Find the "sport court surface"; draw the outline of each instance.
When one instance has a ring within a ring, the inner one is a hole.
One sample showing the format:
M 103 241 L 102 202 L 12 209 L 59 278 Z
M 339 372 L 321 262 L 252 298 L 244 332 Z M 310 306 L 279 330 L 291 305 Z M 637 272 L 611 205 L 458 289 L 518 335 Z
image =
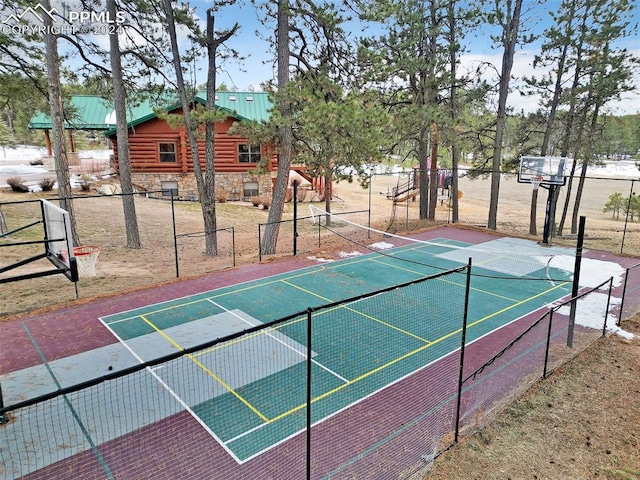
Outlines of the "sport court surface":
M 553 267 L 548 255 L 573 256 L 572 249 L 539 247 L 533 242 L 443 228 L 450 238 L 429 238 L 429 244 L 409 244 L 382 251 L 299 269 L 103 316 L 99 318 L 120 342 L 49 362 L 47 366 L 59 385 L 72 385 L 88 378 L 68 378 L 74 372 L 87 372 L 72 366 L 109 362 L 116 370 L 280 318 L 318 306 L 400 284 L 467 264 L 470 255 L 475 257 L 470 299 L 468 343 L 569 294 L 571 273 Z M 286 441 L 304 428 L 304 389 L 306 345 L 303 317 L 297 317 L 276 327 L 189 357 L 190 368 L 202 379 L 191 385 L 186 384 L 194 375 L 175 375 L 156 368 L 143 382 L 175 396 L 177 392 L 189 392 L 175 398 L 218 442 L 237 463 L 243 463 Z M 440 303 L 426 305 L 412 301 L 390 312 L 360 308 L 358 303 L 348 305 L 350 322 L 339 321 L 340 315 L 333 316 L 333 323 L 313 331 L 313 423 L 319 422 L 361 401 L 460 347 L 454 339 L 458 324 L 449 325 L 446 317 L 452 305 L 460 304 L 465 282 L 458 283 L 449 282 Z M 152 422 L 161 421 L 169 415 L 160 409 L 145 417 L 146 424 L 127 424 L 131 432 Z M 521 252 L 531 255 L 532 262 L 505 261 L 498 252 Z M 468 248 L 477 237 L 490 254 L 480 255 Z M 92 438 L 97 446 L 112 438 Z M 20 372 L 16 371 L 10 377 L 19 382 Z M 272 386 L 281 378 L 281 389 Z M 290 383 L 299 377 L 296 388 Z M 205 390 L 194 385 L 209 385 Z M 498 341 L 498 349 L 507 342 Z M 555 281 L 540 280 L 551 276 Z M 133 404 L 127 409 L 141 408 Z

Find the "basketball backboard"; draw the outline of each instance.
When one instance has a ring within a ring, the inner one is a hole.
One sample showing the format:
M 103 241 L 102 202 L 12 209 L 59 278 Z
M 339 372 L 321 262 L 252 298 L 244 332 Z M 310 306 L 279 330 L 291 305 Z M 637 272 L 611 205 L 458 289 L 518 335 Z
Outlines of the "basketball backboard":
M 538 182 L 543 185 L 565 185 L 566 181 L 566 170 L 568 162 L 566 157 L 558 157 L 548 156 L 544 157 L 528 156 L 524 156 L 520 158 L 518 174 L 518 183 L 531 183 Z
M 72 281 L 78 281 L 78 274 L 76 261 L 74 253 L 69 213 L 65 210 L 48 201 L 43 199 L 41 203 L 45 237 L 44 240 L 46 256 L 55 266 L 62 270 L 65 275 Z
M 40 202 L 41 218 L 27 225 L 22 225 L 2 235 L 3 239 L 7 239 L 11 236 L 42 224 L 41 237 L 35 240 L 29 240 L 5 241 L 0 244 L 3 247 L 19 247 L 37 244 L 43 244 L 41 252 L 7 265 L 0 265 L 0 284 L 58 274 L 62 273 L 73 282 L 78 282 L 78 270 L 72 240 L 70 216 L 67 211 L 46 200 L 42 199 Z M 47 260 L 56 268 L 47 270 L 41 269 L 11 276 L 4 276 L 5 272 L 16 271 L 27 265 L 41 260 Z M 33 203 L 31 201 L 21 203 Z

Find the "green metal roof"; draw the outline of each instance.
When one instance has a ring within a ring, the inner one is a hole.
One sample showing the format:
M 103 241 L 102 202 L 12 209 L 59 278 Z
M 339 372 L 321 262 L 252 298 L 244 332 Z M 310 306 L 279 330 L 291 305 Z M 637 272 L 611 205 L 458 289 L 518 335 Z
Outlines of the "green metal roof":
M 229 115 L 240 120 L 246 120 L 260 122 L 264 122 L 269 120 L 273 106 L 268 93 L 262 92 L 216 92 L 216 96 L 215 103 L 218 108 L 227 111 Z M 205 104 L 207 97 L 206 92 L 198 92 L 196 99 Z
M 258 122 L 269 121 L 271 114 L 272 105 L 268 93 L 264 92 L 216 92 L 216 108 L 226 111 L 230 116 L 238 119 Z M 157 105 L 152 105 L 148 100 L 131 110 L 129 117 L 128 127 L 132 127 L 140 124 L 157 117 L 156 111 L 158 107 Z M 168 102 L 164 109 L 168 111 L 174 110 L 181 107 L 177 99 L 174 101 Z M 196 94 L 195 101 L 204 105 L 207 98 L 206 92 L 202 91 Z M 105 136 L 113 136 L 116 132 L 115 127 L 105 132 Z
M 115 134 L 115 115 L 112 101 L 89 95 L 75 95 L 70 98 L 76 114 L 75 118 L 64 124 L 66 129 L 106 130 L 105 135 L 109 136 Z M 267 92 L 216 92 L 216 107 L 225 111 L 232 117 L 242 120 L 261 122 L 268 121 L 273 107 Z M 128 107 L 127 117 L 129 127 L 135 126 L 157 117 L 156 111 L 158 107 L 156 102 L 146 100 L 138 105 Z M 42 112 L 32 118 L 29 124 L 30 129 L 52 129 L 50 117 Z M 195 98 L 196 101 L 204 105 L 207 99 L 206 92 L 198 92 Z M 166 102 L 165 110 L 180 108 L 177 99 Z
M 107 119 L 113 110 L 112 101 L 104 99 L 98 96 L 86 95 L 73 95 L 70 100 L 73 112 L 73 118 L 65 120 L 65 129 L 98 130 L 106 130 L 114 127 L 108 123 Z M 33 116 L 29 124 L 29 129 L 52 129 L 52 124 L 50 117 L 44 113 L 41 112 Z

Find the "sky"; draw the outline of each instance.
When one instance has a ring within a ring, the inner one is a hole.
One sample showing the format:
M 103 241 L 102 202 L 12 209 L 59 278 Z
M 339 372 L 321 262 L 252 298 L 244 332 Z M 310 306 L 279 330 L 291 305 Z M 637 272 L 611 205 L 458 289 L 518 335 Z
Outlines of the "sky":
M 259 38 L 254 32 L 259 31 L 263 36 L 274 37 L 274 32 L 265 28 L 258 19 L 259 12 L 249 2 L 222 9 L 216 17 L 216 25 L 227 28 L 237 21 L 240 26 L 240 33 L 228 44 L 248 58 L 241 64 L 227 62 L 224 66 L 224 71 L 219 76 L 219 82 L 223 82 L 230 88 L 238 91 L 260 89 L 261 83 L 275 78 L 273 56 L 266 41 Z M 503 52 L 494 50 L 490 46 L 489 32 L 482 27 L 467 39 L 468 51 L 462 56 L 462 68 L 473 69 L 481 62 L 488 62 L 499 68 Z M 558 8 L 560 0 L 548 0 L 530 9 L 525 8 L 523 15 L 524 23 L 529 31 L 537 30 L 542 31 L 550 22 L 549 12 Z M 611 105 L 611 112 L 618 115 L 640 113 L 640 70 L 635 75 L 635 91 L 625 94 L 622 100 Z M 514 78 L 532 74 L 532 61 L 540 46 L 538 42 L 517 51 L 512 72 Z M 516 111 L 532 112 L 537 108 L 538 97 L 523 96 L 515 91 L 510 94 L 509 105 Z M 640 38 L 637 32 L 635 36 L 624 40 L 620 45 L 640 58 Z M 204 13 L 210 2 L 206 0 L 199 0 L 194 3 L 199 15 L 204 19 Z M 640 9 L 636 9 L 633 22 L 640 23 Z M 525 6 L 535 4 L 533 0 L 525 0 Z M 351 32 L 351 35 L 362 34 L 360 30 Z M 202 73 L 202 83 L 206 79 Z
M 263 83 L 275 79 L 274 54 L 270 50 L 268 39 L 274 37 L 274 24 L 263 25 L 260 17 L 264 17 L 264 7 L 255 7 L 250 0 L 240 0 L 231 6 L 223 7 L 216 15 L 216 28 L 228 28 L 237 22 L 240 27 L 239 32 L 228 41 L 228 46 L 236 50 L 244 59 L 240 62 L 228 61 L 221 64 L 222 71 L 218 74 L 218 84 L 224 83 L 229 89 L 239 91 L 260 90 Z M 491 48 L 489 27 L 485 25 L 476 29 L 465 38 L 467 49 L 461 59 L 461 68 L 472 70 L 482 62 L 490 63 L 500 70 L 502 52 Z M 541 32 L 551 23 L 549 12 L 557 10 L 561 0 L 524 0 L 523 27 L 526 32 Z M 540 40 L 517 51 L 512 72 L 513 84 L 524 75 L 541 74 L 543 70 L 533 71 L 532 61 L 540 46 Z M 640 68 L 635 75 L 636 90 L 625 94 L 620 102 L 610 103 L 607 113 L 620 114 L 634 114 L 640 112 Z M 521 111 L 530 112 L 536 110 L 538 98 L 534 96 L 524 96 L 513 90 L 509 97 L 509 106 L 517 112 Z M 640 58 L 640 38 L 637 31 L 633 37 L 624 39 L 618 46 L 626 49 Z M 212 6 L 214 0 L 190 0 L 204 27 L 205 11 Z M 67 11 L 76 11 L 81 9 L 79 0 L 52 0 L 52 5 L 62 11 L 63 2 L 67 7 Z M 206 80 L 206 60 L 203 55 L 197 63 L 199 70 L 194 83 L 204 84 Z M 363 34 L 361 25 L 354 21 L 350 25 L 349 34 L 353 37 Z M 94 40 L 108 49 L 108 35 L 94 35 Z M 640 25 L 640 8 L 636 8 L 632 22 Z M 182 31 L 179 35 L 182 46 L 186 47 L 188 42 L 186 33 Z M 8 14 L 0 9 L 0 21 L 5 21 Z M 488 70 L 486 80 L 496 80 L 489 77 L 492 71 Z M 32 0 L 34 6 L 38 6 L 38 0 Z

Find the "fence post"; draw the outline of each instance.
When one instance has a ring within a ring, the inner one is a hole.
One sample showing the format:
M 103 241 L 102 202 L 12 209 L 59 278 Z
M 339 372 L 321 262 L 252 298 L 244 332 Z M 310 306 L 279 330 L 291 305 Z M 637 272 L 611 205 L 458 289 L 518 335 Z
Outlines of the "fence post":
M 622 321 L 622 317 L 624 313 L 624 308 L 627 286 L 629 273 L 632 267 L 628 267 L 627 269 L 626 267 L 625 273 L 622 296 L 619 310 L 619 314 L 618 319 L 616 323 L 616 325 L 620 326 Z
M 585 228 L 586 217 L 581 215 L 580 219 L 577 243 L 576 248 L 576 255 L 574 269 L 574 275 L 571 296 L 572 300 L 570 308 L 570 315 L 567 340 L 567 347 L 573 347 L 573 341 L 577 300 L 576 298 L 578 294 L 581 263 Z
M 454 443 L 457 443 L 459 438 L 459 431 L 460 417 L 462 388 L 464 364 L 464 360 L 468 314 L 468 310 L 470 287 L 471 272 L 472 258 L 469 258 L 468 262 L 466 278 L 465 297 L 465 303 L 463 317 L 463 322 L 461 340 L 461 342 L 458 385 L 457 394 L 456 416 L 455 423 Z
M 307 480 L 311 480 L 311 433 L 312 417 L 311 413 L 312 395 L 311 386 L 312 364 L 312 309 L 308 307 L 307 312 L 307 360 L 306 364 L 307 368 L 306 397 L 306 476 Z
M 176 274 L 176 278 L 179 278 L 179 259 L 178 252 L 177 235 L 177 231 L 175 217 L 174 193 L 175 191 L 172 187 L 170 190 L 171 200 L 172 223 L 173 227 L 174 245 L 174 253 Z
M 622 254 L 623 252 L 626 234 L 627 231 L 628 217 L 629 219 L 631 201 L 633 194 L 635 179 L 631 179 L 631 186 L 630 193 L 627 204 L 627 210 L 626 214 L 622 240 L 621 245 L 620 253 Z
M 258 226 L 258 230 L 259 256 L 259 262 L 263 261 L 262 260 L 261 241 L 261 225 L 259 222 Z
M 232 239 L 232 253 L 233 265 L 235 268 L 236 264 L 236 259 L 235 240 L 235 231 L 234 227 L 231 227 Z
M 3 413 L 1 414 L 0 415 L 0 425 L 7 423 L 9 419 L 7 415 Z M 2 392 L 1 383 L 0 385 L 0 410 L 4 409 L 3 395 Z
M 609 282 L 609 289 L 608 293 L 607 302 L 604 318 L 602 334 L 602 336 L 605 336 L 606 332 L 607 322 L 608 318 L 608 314 L 610 305 L 610 301 L 613 283 L 613 276 L 611 276 Z
M 297 235 L 298 237 L 297 228 L 297 194 L 298 180 L 294 180 L 293 183 L 293 256 L 296 256 L 297 252 Z
M 547 370 L 548 362 L 550 347 L 550 341 L 552 330 L 552 326 L 553 314 L 555 310 L 552 308 L 549 312 L 549 323 L 547 337 L 546 347 L 545 352 L 545 356 L 543 372 L 543 378 L 546 379 L 547 377 Z
M 372 198 L 371 200 L 372 192 L 372 181 L 374 173 L 371 173 L 369 177 L 368 194 L 368 224 L 369 230 L 367 230 L 367 238 L 371 238 L 371 234 L 370 230 L 371 226 L 371 204 Z

